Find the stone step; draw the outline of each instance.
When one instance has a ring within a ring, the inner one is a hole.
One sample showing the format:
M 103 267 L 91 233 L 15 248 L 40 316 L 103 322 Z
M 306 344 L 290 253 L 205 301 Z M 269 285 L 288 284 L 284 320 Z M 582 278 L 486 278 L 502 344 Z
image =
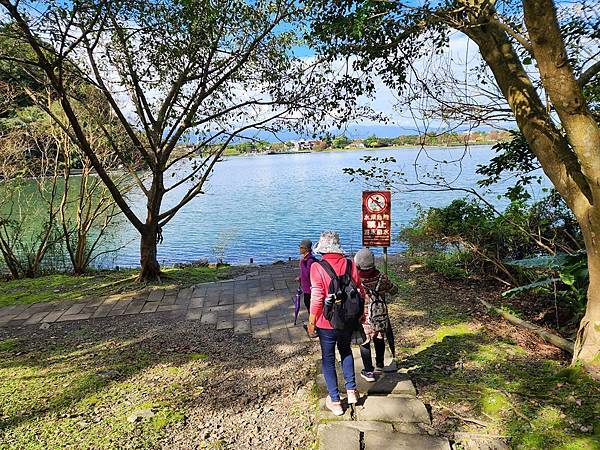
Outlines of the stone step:
M 392 431 L 391 424 L 379 422 L 350 422 L 331 422 L 320 425 L 318 431 L 320 450 L 381 450 L 385 449 L 404 450 L 450 450 L 450 445 L 448 439 L 419 434 L 412 434 Z
M 346 429 L 352 429 L 357 430 L 361 432 L 372 431 L 385 431 L 390 432 L 394 431 L 393 424 L 384 422 L 380 422 L 354 421 L 344 421 L 337 423 L 338 427 L 336 428 L 341 432 L 345 432 Z M 319 431 L 324 425 L 326 424 L 319 425 Z
M 319 419 L 322 421 L 334 420 L 335 421 L 353 420 L 360 421 L 376 421 L 394 423 L 399 424 L 403 423 L 430 424 L 430 416 L 424 404 L 419 399 L 408 397 L 389 397 L 374 396 L 370 397 L 361 397 L 358 404 L 354 406 L 354 418 L 344 398 L 342 398 L 342 406 L 345 412 L 343 416 L 335 416 L 325 407 L 325 398 L 319 399 Z
M 399 397 L 388 397 L 370 396 L 362 399 L 355 408 L 356 419 L 362 421 L 375 421 L 430 424 L 430 416 L 423 402 L 415 398 Z
M 461 432 L 456 432 L 454 435 L 455 442 L 461 446 L 461 449 L 468 450 L 509 450 L 509 447 L 505 441 L 498 437 L 475 433 Z
M 347 420 L 343 421 L 336 421 L 335 423 L 339 424 L 341 430 L 348 428 L 356 429 L 363 433 L 367 431 L 385 431 L 412 434 L 425 434 L 426 432 L 416 423 L 403 423 L 395 422 L 397 423 L 369 421 Z M 319 424 L 319 429 L 324 426 L 331 422 Z
M 416 396 L 416 390 L 413 383 L 406 374 L 391 373 L 387 373 L 376 375 L 377 382 L 368 382 L 361 377 L 355 370 L 355 377 L 358 389 L 361 394 L 387 396 L 412 397 Z M 316 378 L 318 393 L 321 396 L 327 395 L 327 388 L 323 374 L 319 373 Z M 342 371 L 340 367 L 336 367 L 336 371 L 338 378 L 338 386 L 341 392 L 345 392 L 345 383 Z
M 335 416 L 325 405 L 325 398 L 320 398 L 318 404 L 318 417 L 319 421 L 323 422 L 334 421 L 349 421 L 353 420 L 351 410 L 344 399 L 342 399 L 342 406 L 344 410 L 344 414 L 340 416 Z
M 330 422 L 319 427 L 318 437 L 319 439 L 319 450 L 361 450 L 361 432 L 357 429 L 340 427 L 338 422 Z
M 444 438 L 436 437 L 425 435 L 400 433 L 385 431 L 365 431 L 363 438 L 363 448 L 366 450 L 379 450 L 383 449 L 406 450 L 450 450 L 450 444 L 448 440 Z

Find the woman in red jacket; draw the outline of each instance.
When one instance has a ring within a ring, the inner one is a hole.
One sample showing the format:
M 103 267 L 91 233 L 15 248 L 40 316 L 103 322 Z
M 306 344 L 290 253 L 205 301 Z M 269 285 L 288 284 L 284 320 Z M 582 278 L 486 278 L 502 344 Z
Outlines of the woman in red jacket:
M 322 357 L 322 370 L 326 383 L 329 395 L 326 399 L 326 406 L 336 415 L 342 415 L 344 412 L 341 405 L 335 366 L 335 351 L 336 345 L 340 354 L 347 395 L 347 400 L 349 404 L 357 403 L 358 397 L 351 344 L 352 330 L 336 330 L 323 314 L 324 305 L 329 289 L 331 278 L 319 262 L 311 265 L 310 273 L 311 289 L 310 314 L 308 328 L 308 333 L 314 333 L 316 327 L 320 342 Z M 346 271 L 346 264 L 352 264 L 351 277 L 356 286 L 360 286 L 360 280 L 356 266 L 351 259 L 345 258 L 344 253 L 340 245 L 338 233 L 332 231 L 322 232 L 319 241 L 314 250 L 322 255 L 322 259 L 331 265 L 337 275 L 343 275 Z

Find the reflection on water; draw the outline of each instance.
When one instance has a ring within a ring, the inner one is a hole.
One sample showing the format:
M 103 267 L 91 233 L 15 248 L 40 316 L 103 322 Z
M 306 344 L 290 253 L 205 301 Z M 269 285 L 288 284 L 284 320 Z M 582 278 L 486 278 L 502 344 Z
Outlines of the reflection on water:
M 164 264 L 187 262 L 201 258 L 213 259 L 223 256 L 228 263 L 247 263 L 251 257 L 260 264 L 295 256 L 298 242 L 305 237 L 317 242 L 321 230 L 332 229 L 340 233 L 344 247 L 349 252 L 356 251 L 360 246 L 361 191 L 366 187 L 358 182 L 350 182 L 350 177 L 343 173 L 343 168 L 362 166 L 360 159 L 365 153 L 381 157 L 394 156 L 398 165 L 411 174 L 418 149 L 403 149 L 394 150 L 317 153 L 290 155 L 266 155 L 247 157 L 231 157 L 218 164 L 205 192 L 186 206 L 163 230 L 164 241 L 159 247 L 159 260 Z M 393 227 L 394 234 L 415 216 L 415 203 L 425 207 L 446 205 L 454 198 L 464 197 L 461 192 L 411 192 L 394 194 L 392 203 Z M 479 178 L 475 173 L 476 167 L 489 161 L 493 153 L 489 146 L 472 147 L 461 164 L 445 165 L 436 172 L 452 180 L 460 170 L 461 174 L 456 186 L 474 187 Z M 139 245 L 134 228 L 124 222 L 118 226 L 118 241 L 122 244 L 129 243 L 115 255 L 102 261 L 102 265 L 136 266 L 139 262 Z M 463 153 L 463 148 L 442 148 L 430 150 L 430 155 L 439 160 L 453 160 Z M 495 195 L 504 191 L 506 186 L 495 186 L 495 191 L 486 196 L 494 203 L 501 204 Z M 143 216 L 144 204 L 140 196 L 135 196 L 135 210 Z M 391 251 L 401 250 L 401 244 L 396 242 Z M 175 202 L 168 198 L 163 210 Z M 173 194 L 182 196 L 182 188 Z

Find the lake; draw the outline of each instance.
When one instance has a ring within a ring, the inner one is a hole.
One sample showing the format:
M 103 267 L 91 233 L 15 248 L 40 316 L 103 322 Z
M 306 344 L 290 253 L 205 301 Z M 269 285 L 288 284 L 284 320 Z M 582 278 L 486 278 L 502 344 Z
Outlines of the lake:
M 397 161 L 396 166 L 411 174 L 419 149 L 402 148 L 388 150 L 229 157 L 218 165 L 203 193 L 186 206 L 163 230 L 164 242 L 158 246 L 159 261 L 165 265 L 207 258 L 212 261 L 222 257 L 228 263 L 248 263 L 251 257 L 257 263 L 268 263 L 295 257 L 299 241 L 307 237 L 316 243 L 321 231 L 332 229 L 340 233 L 344 249 L 349 253 L 361 248 L 361 192 L 366 186 L 358 181 L 350 182 L 351 177 L 343 172 L 343 168 L 365 166 L 361 159 L 366 154 L 383 158 L 393 156 Z M 401 192 L 393 194 L 392 209 L 393 234 L 415 217 L 417 204 L 424 208 L 447 205 L 452 199 L 464 197 L 464 192 Z M 451 180 L 461 173 L 455 187 L 474 187 L 479 177 L 475 172 L 478 165 L 487 163 L 494 154 L 490 146 L 477 146 L 470 149 L 460 163 L 448 164 L 436 168 L 433 161 L 422 155 L 420 172 L 430 171 Z M 125 246 L 115 254 L 100 260 L 102 266 L 139 266 L 139 244 L 135 230 L 125 220 L 115 230 L 113 248 Z M 428 155 L 435 160 L 455 160 L 463 154 L 464 148 L 428 148 Z M 506 190 L 510 179 L 485 196 L 498 207 L 504 204 L 495 197 Z M 135 195 L 131 199 L 141 216 L 145 205 L 141 196 Z M 396 241 L 390 251 L 394 252 L 402 250 L 402 244 Z M 176 199 L 167 199 L 164 209 L 173 204 Z M 539 198 L 541 191 L 538 187 L 533 196 Z M 173 195 L 182 194 L 182 189 Z

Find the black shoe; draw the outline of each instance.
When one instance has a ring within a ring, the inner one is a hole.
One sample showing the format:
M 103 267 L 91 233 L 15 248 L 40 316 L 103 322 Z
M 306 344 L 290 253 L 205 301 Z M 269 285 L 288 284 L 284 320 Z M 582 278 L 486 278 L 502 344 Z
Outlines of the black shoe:
M 373 372 L 369 372 L 365 370 L 362 370 L 360 376 L 368 382 L 375 382 L 376 380 L 375 376 L 374 376 Z

